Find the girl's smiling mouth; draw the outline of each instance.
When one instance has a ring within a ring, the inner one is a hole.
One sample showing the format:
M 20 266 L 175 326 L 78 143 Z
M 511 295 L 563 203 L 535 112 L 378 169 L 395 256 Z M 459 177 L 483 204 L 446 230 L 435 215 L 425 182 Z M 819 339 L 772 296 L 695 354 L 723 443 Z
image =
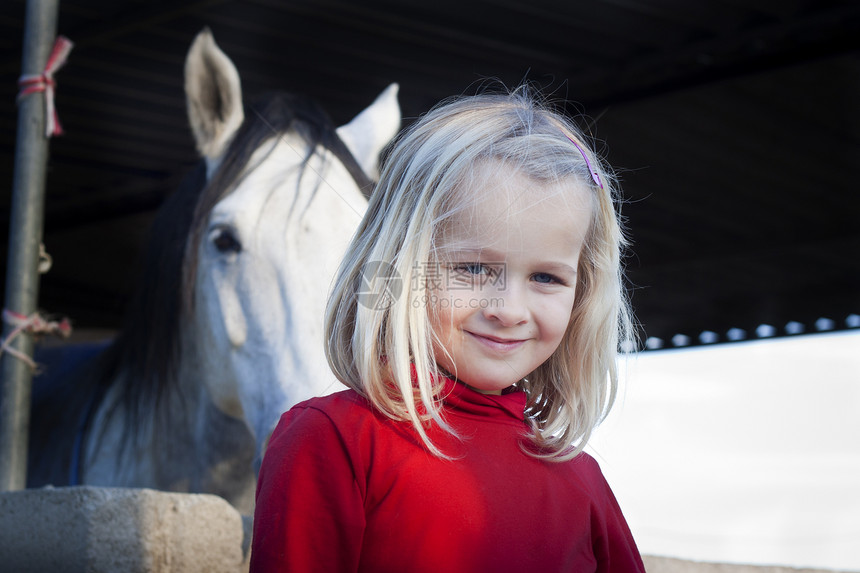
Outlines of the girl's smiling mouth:
M 507 339 L 489 335 L 485 335 L 469 331 L 464 331 L 474 339 L 483 345 L 491 349 L 498 351 L 512 351 L 522 346 L 529 339 Z

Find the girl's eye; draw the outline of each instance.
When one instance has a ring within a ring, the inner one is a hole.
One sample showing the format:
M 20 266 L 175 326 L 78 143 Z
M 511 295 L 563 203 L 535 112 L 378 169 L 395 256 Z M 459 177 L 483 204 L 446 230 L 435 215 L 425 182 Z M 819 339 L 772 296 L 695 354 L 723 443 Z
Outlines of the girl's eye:
M 562 281 L 553 275 L 546 273 L 535 273 L 532 278 L 536 282 L 542 284 L 564 284 Z
M 455 266 L 455 270 L 461 272 L 477 275 L 486 274 L 490 272 L 490 270 L 487 266 L 480 263 L 465 263 L 463 264 L 459 264 Z

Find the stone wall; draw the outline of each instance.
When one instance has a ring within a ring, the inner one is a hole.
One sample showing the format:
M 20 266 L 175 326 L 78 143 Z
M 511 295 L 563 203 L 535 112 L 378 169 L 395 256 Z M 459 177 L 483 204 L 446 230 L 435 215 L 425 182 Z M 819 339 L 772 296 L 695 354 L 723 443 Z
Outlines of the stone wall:
M 70 487 L 19 491 L 0 494 L 0 553 L 3 571 L 113 573 L 117 572 L 236 573 L 247 570 L 247 527 L 239 513 L 218 496 L 167 493 L 144 489 Z

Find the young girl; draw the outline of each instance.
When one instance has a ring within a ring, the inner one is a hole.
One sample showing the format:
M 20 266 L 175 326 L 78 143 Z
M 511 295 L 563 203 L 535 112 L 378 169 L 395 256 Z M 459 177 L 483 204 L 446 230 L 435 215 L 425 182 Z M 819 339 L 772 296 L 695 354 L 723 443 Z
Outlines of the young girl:
M 629 314 L 622 287 L 619 255 L 623 239 L 613 203 L 613 180 L 573 125 L 559 114 L 540 106 L 522 89 L 510 95 L 484 95 L 457 99 L 434 109 L 407 131 L 392 148 L 365 216 L 337 277 L 325 320 L 331 369 L 350 390 L 301 403 L 285 414 L 271 437 L 259 477 L 251 559 L 252 571 L 485 572 L 538 572 L 645 571 L 620 509 L 596 462 L 582 450 L 597 423 L 605 416 L 615 397 L 618 336 L 629 336 Z

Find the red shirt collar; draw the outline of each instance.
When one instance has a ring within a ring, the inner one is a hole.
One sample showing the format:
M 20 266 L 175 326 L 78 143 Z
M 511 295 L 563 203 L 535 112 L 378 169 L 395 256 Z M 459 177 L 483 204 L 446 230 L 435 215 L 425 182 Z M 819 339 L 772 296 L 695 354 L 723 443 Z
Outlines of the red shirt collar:
M 486 394 L 477 391 L 460 382 L 448 378 L 444 379 L 443 401 L 446 407 L 472 414 L 483 416 L 499 418 L 511 418 L 519 422 L 523 422 L 527 397 L 524 391 L 515 387 L 509 387 L 502 395 Z

